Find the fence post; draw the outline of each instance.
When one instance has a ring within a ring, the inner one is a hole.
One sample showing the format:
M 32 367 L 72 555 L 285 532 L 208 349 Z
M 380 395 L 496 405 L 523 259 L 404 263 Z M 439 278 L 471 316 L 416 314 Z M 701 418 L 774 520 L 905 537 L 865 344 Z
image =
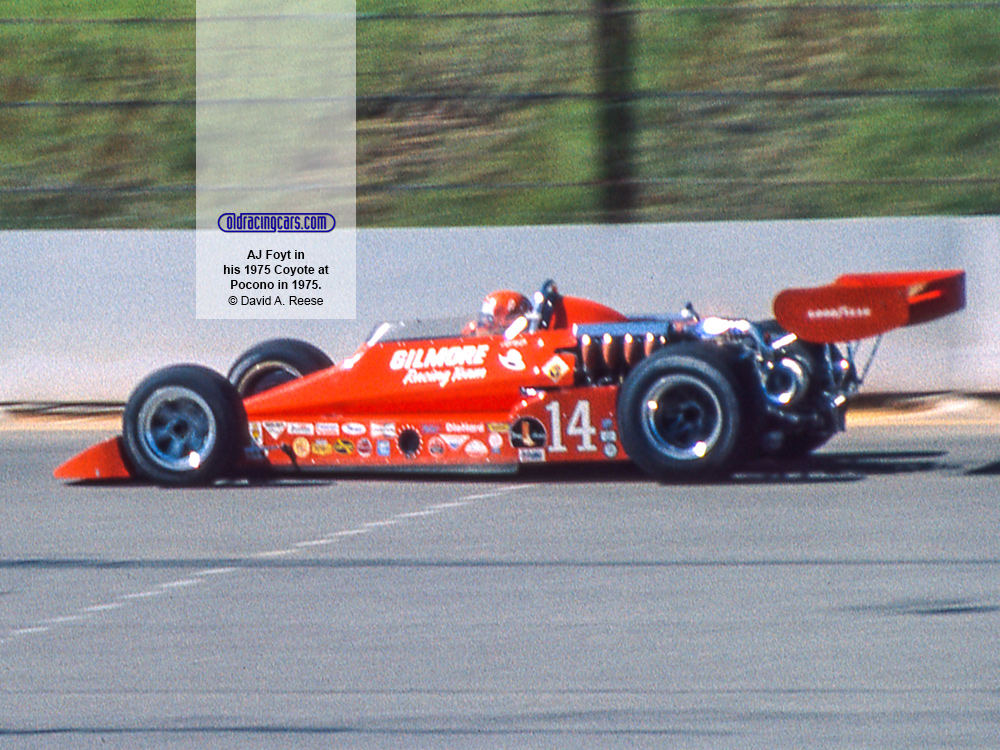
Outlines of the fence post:
M 634 100 L 633 63 L 634 46 L 633 17 L 628 0 L 596 0 L 597 28 L 598 136 L 601 195 L 601 220 L 605 223 L 633 222 L 637 199 L 637 188 L 634 177 L 633 152 L 634 130 L 633 104 Z

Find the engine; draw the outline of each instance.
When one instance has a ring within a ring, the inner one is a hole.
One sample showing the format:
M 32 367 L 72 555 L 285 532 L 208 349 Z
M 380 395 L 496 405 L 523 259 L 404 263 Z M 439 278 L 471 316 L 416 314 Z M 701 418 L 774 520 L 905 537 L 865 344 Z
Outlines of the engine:
M 721 349 L 729 360 L 735 377 L 748 383 L 763 418 L 761 441 L 765 449 L 790 443 L 789 436 L 801 433 L 817 441 L 842 430 L 846 401 L 857 389 L 859 382 L 853 365 L 833 344 L 810 344 L 784 331 L 774 321 L 754 322 L 713 317 L 700 318 L 689 309 L 675 318 L 637 319 L 619 323 L 577 325 L 579 380 L 594 385 L 622 383 L 636 365 L 662 348 L 681 341 L 695 341 Z

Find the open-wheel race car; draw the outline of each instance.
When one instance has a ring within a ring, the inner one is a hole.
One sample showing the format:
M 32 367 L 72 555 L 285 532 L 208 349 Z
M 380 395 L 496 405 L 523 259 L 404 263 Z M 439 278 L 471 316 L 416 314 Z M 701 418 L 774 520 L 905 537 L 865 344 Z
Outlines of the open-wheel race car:
M 336 365 L 315 346 L 291 339 L 270 340 L 253 347 L 237 359 L 226 377 L 198 365 L 176 365 L 154 372 L 137 386 L 125 405 L 122 435 L 89 448 L 56 469 L 55 477 L 70 480 L 139 479 L 167 485 L 207 484 L 217 479 L 266 471 L 347 470 L 516 470 L 520 464 L 631 461 L 657 479 L 693 480 L 726 475 L 759 456 L 802 457 L 844 429 L 846 407 L 862 381 L 850 342 L 877 336 L 894 328 L 929 321 L 964 307 L 964 271 L 920 271 L 899 273 L 845 275 L 825 287 L 783 290 L 774 300 L 775 319 L 760 322 L 698 315 L 690 305 L 675 316 L 628 316 L 595 301 L 563 295 L 547 280 L 531 300 L 509 290 L 488 294 L 479 318 L 465 324 L 382 323 L 353 355 Z

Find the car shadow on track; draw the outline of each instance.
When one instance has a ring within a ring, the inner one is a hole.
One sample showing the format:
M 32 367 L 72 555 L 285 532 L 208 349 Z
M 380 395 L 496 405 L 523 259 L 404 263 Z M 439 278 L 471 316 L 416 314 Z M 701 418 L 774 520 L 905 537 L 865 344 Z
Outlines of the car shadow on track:
M 785 461 L 770 460 L 761 462 L 750 471 L 737 475 L 736 479 L 748 483 L 814 483 L 860 481 L 868 477 L 926 473 L 948 468 L 945 451 L 888 451 L 844 452 L 826 451 L 810 455 L 801 459 Z
M 811 484 L 857 482 L 871 476 L 925 473 L 948 468 L 943 451 L 832 452 L 824 451 L 796 460 L 769 459 L 757 461 L 735 474 L 693 482 L 689 479 L 663 480 L 659 484 L 670 485 L 783 484 Z M 530 477 L 532 481 L 560 483 L 627 482 L 653 483 L 657 482 L 634 465 L 628 463 L 596 464 L 568 467 L 532 467 L 522 470 L 519 478 Z
M 994 461 L 978 467 L 970 469 L 963 473 L 968 476 L 995 476 L 1000 475 L 1000 461 Z

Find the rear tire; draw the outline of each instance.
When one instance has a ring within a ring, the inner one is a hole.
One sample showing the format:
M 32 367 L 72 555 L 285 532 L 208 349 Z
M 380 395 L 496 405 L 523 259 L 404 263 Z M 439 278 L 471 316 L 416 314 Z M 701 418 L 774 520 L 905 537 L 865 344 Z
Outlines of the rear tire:
M 737 386 L 730 367 L 721 353 L 696 344 L 678 344 L 663 349 L 639 363 L 626 377 L 618 397 L 618 421 L 622 445 L 630 459 L 656 479 L 702 479 L 731 473 L 741 452 L 744 421 Z
M 218 373 L 198 365 L 178 365 L 155 372 L 140 383 L 127 401 L 123 417 L 123 440 L 126 456 L 138 475 L 160 484 L 176 486 L 207 484 L 231 472 L 241 449 L 247 440 L 247 422 L 242 403 L 231 384 Z
M 273 339 L 258 344 L 244 352 L 231 367 L 227 376 L 242 398 L 252 396 L 312 373 L 331 367 L 334 363 L 323 351 L 306 342 L 293 339 Z

